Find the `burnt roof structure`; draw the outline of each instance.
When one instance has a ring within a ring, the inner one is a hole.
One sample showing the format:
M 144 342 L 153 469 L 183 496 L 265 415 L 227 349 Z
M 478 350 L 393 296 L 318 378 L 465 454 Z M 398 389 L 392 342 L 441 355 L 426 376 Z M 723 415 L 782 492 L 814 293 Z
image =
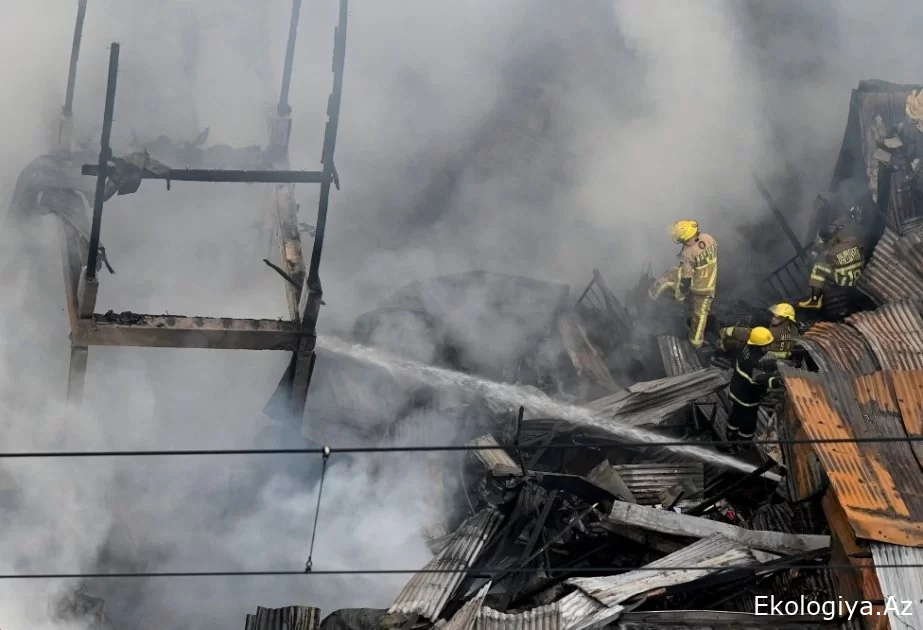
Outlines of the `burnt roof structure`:
M 62 166 L 73 166 L 86 155 L 71 152 L 72 103 L 86 2 L 80 2 L 56 154 L 38 161 L 20 177 L 13 201 L 13 214 L 39 209 L 56 213 L 64 219 L 62 243 L 67 307 L 71 331 L 71 355 L 68 385 L 68 401 L 81 401 L 89 348 L 93 345 L 268 350 L 283 350 L 293 353 L 289 368 L 280 384 L 285 404 L 273 411 L 288 418 L 302 419 L 313 364 L 317 322 L 322 294 L 319 269 L 331 185 L 340 185 L 333 159 L 338 126 L 344 70 L 348 0 L 339 1 L 339 22 L 334 32 L 333 85 L 328 104 L 320 171 L 287 171 L 291 116 L 289 91 L 301 0 L 293 2 L 279 104 L 266 151 L 260 151 L 260 162 L 273 170 L 244 170 L 176 169 L 159 162 L 143 151 L 124 157 L 113 156 L 109 143 L 113 121 L 120 44 L 112 44 L 98 164 L 83 164 L 82 174 L 96 177 L 95 192 L 79 195 L 81 186 L 67 178 Z M 126 313 L 95 314 L 99 264 L 108 263 L 99 242 L 103 205 L 107 198 L 136 192 L 144 178 L 170 181 L 267 183 L 266 205 L 263 211 L 263 228 L 275 237 L 281 254 L 280 266 L 272 265 L 284 278 L 290 320 L 214 318 Z M 310 265 L 305 266 L 294 192 L 295 183 L 320 183 L 320 197 Z M 92 205 L 92 221 L 86 220 L 87 205 Z

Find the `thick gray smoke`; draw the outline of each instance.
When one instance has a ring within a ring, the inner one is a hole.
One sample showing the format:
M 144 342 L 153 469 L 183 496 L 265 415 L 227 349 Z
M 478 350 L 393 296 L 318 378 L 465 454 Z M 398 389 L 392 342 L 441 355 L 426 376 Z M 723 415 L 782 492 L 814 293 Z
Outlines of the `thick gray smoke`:
M 352 0 L 338 165 L 344 190 L 333 193 L 322 273 L 326 295 L 321 327 L 349 329 L 355 316 L 410 280 L 470 269 L 501 271 L 580 284 L 596 266 L 620 289 L 648 263 L 668 265 L 674 252 L 665 231 L 676 218 L 696 218 L 730 250 L 744 247 L 738 230 L 766 213 L 749 175 L 758 172 L 796 217 L 828 180 L 846 119 L 849 92 L 863 77 L 918 82 L 913 54 L 923 11 L 914 1 L 760 2 L 593 0 L 578 3 L 397 1 Z M 274 459 L 234 458 L 15 461 L 0 467 L 0 503 L 4 512 L 0 572 L 61 572 L 105 569 L 130 571 L 301 569 L 307 559 L 320 463 L 315 457 Z M 50 218 L 27 233 L 1 233 L 0 402 L 5 450 L 252 447 L 268 422 L 261 412 L 289 357 L 273 353 L 92 348 L 82 412 L 62 407 L 69 348 L 55 225 Z M 124 150 L 134 137 L 152 143 L 161 133 L 186 142 L 210 127 L 208 144 L 265 145 L 268 118 L 278 94 L 290 3 L 284 0 L 90 0 L 75 100 L 76 137 L 98 141 L 110 41 L 123 44 L 114 141 Z M 286 313 L 281 280 L 259 261 L 267 254 L 256 242 L 262 186 L 144 183 L 137 194 L 107 203 L 102 238 L 117 275 L 102 274 L 98 310 L 275 318 Z M 435 518 L 431 496 L 440 484 L 427 460 L 399 456 L 331 461 L 313 565 L 318 569 L 415 567 L 429 558 L 420 530 Z M 297 578 L 159 579 L 91 582 L 120 628 L 234 628 L 258 605 L 387 606 L 406 576 L 316 577 Z M 76 2 L 33 0 L 3 5 L 0 78 L 3 90 L 0 197 L 9 199 L 17 174 L 33 157 L 50 152 L 64 87 Z M 293 168 L 316 168 L 321 145 L 337 2 L 309 0 L 303 8 L 291 97 L 295 117 L 291 153 Z M 41 629 L 85 622 L 62 620 L 48 603 L 74 583 L 0 582 L 0 627 Z M 456 434 L 444 419 L 420 421 L 428 429 L 401 437 L 416 443 L 449 442 Z M 313 223 L 317 188 L 298 187 L 303 222 Z M 255 469 L 278 473 L 265 486 L 252 488 Z

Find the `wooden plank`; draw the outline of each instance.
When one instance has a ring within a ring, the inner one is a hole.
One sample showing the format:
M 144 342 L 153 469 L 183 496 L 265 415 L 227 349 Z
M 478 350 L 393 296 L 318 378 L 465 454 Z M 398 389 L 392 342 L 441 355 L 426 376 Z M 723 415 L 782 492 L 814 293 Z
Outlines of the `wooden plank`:
M 213 318 L 124 313 L 120 315 L 94 315 L 90 318 L 79 318 L 72 342 L 76 345 L 84 345 L 217 349 L 266 350 L 293 350 L 297 347 L 300 337 L 298 324 L 282 320 Z
M 82 400 L 85 384 L 85 378 L 88 359 L 88 349 L 84 346 L 78 346 L 72 345 L 71 349 L 66 396 L 67 402 L 71 404 L 79 404 Z
M 290 318 L 294 321 L 299 319 L 299 306 L 301 295 L 301 288 L 304 282 L 306 270 L 303 255 L 303 250 L 297 216 L 297 207 L 294 196 L 294 185 L 278 185 L 273 187 L 269 201 L 272 206 L 272 213 L 274 217 L 276 234 L 278 239 L 281 257 L 281 268 L 296 282 L 297 286 L 284 282 Z
M 58 226 L 60 235 L 59 239 L 61 251 L 66 304 L 71 332 L 75 329 L 78 316 L 77 293 L 81 268 L 80 263 L 82 259 L 78 258 L 80 250 L 77 245 L 79 237 L 72 227 L 63 222 L 58 222 Z
M 830 544 L 830 537 L 823 535 L 799 535 L 768 531 L 748 530 L 736 526 L 698 517 L 617 501 L 603 524 L 608 529 L 618 532 L 620 527 L 627 525 L 665 534 L 703 539 L 719 535 L 751 548 L 778 554 L 796 555 L 814 550 L 828 548 Z

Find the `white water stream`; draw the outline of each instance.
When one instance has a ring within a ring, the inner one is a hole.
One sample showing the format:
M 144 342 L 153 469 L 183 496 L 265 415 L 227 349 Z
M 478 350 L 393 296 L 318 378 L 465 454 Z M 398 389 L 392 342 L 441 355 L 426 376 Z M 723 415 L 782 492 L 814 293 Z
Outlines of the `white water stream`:
M 369 365 L 400 374 L 435 387 L 444 386 L 461 387 L 494 402 L 513 407 L 524 406 L 530 413 L 540 417 L 561 419 L 579 426 L 592 427 L 618 438 L 633 442 L 645 442 L 654 445 L 666 442 L 675 443 L 663 447 L 667 450 L 711 464 L 748 473 L 756 469 L 753 465 L 735 457 L 693 444 L 675 446 L 676 439 L 647 430 L 619 423 L 611 418 L 598 416 L 586 408 L 559 402 L 536 390 L 511 384 L 501 383 L 459 372 L 418 363 L 375 348 L 351 343 L 330 337 L 317 337 L 317 348 L 336 354 L 346 356 Z M 767 472 L 761 476 L 776 481 L 781 480 L 777 474 Z

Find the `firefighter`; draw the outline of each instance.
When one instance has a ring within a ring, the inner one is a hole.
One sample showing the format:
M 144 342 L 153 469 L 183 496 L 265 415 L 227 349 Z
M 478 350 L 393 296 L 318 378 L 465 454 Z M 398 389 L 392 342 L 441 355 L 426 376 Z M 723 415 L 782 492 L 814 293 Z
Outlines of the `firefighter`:
M 822 254 L 814 253 L 816 257 L 823 256 L 822 262 L 815 262 L 811 270 L 809 282 L 811 293 L 810 298 L 799 302 L 798 306 L 807 309 L 822 309 L 825 286 L 833 285 L 843 287 L 854 287 L 865 264 L 863 248 L 859 239 L 854 235 L 844 231 L 842 225 L 830 224 L 818 233 L 824 250 Z
M 732 406 L 728 419 L 727 440 L 731 442 L 752 440 L 756 429 L 760 403 L 770 389 L 774 388 L 780 379 L 776 376 L 765 374 L 754 376 L 757 366 L 765 356 L 774 339 L 771 331 L 764 327 L 756 327 L 751 330 L 746 344 L 736 352 L 735 365 L 729 388 L 729 396 Z
M 801 335 L 796 322 L 795 310 L 791 304 L 785 303 L 781 303 L 771 306 L 768 310 L 771 316 L 768 327 L 774 338 L 766 353 L 773 358 L 790 361 L 796 338 Z M 735 352 L 748 343 L 752 328 L 738 326 L 722 328 L 719 335 L 718 349 L 727 352 Z
M 717 278 L 717 243 L 713 236 L 700 232 L 698 222 L 693 220 L 680 220 L 672 226 L 671 234 L 674 241 L 684 246 L 679 254 L 680 261 L 678 265 L 668 271 L 655 281 L 649 292 L 650 297 L 656 299 L 667 291 L 672 289 L 674 299 L 680 303 L 688 303 L 691 314 L 689 326 L 689 340 L 694 348 L 701 348 L 704 341 L 707 320 L 715 294 Z

